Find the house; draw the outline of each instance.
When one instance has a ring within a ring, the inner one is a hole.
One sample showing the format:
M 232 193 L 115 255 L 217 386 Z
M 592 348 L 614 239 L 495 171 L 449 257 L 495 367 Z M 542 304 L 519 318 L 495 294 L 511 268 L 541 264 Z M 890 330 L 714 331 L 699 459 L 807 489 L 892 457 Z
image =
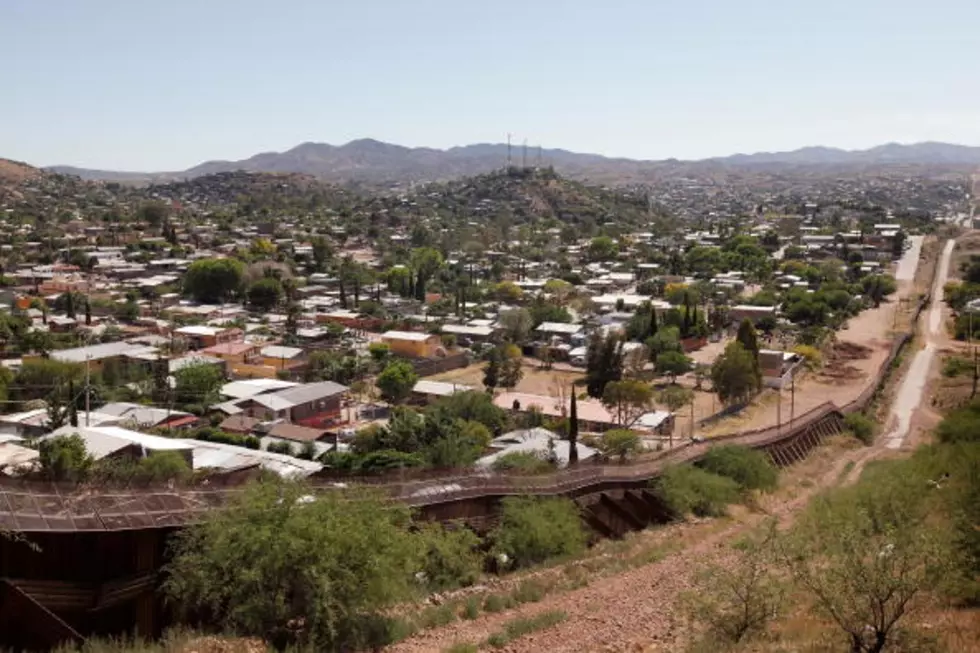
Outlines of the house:
M 221 388 L 220 393 L 223 396 L 235 400 L 241 400 L 259 394 L 281 390 L 299 385 L 298 383 L 276 379 L 250 379 L 234 381 L 226 384 Z
M 660 435 L 672 435 L 675 428 L 675 415 L 666 411 L 657 411 L 655 410 L 641 415 L 631 428 L 637 431 L 653 433 Z
M 259 468 L 273 472 L 284 478 L 305 478 L 322 470 L 323 466 L 318 462 L 300 459 L 287 454 L 279 454 L 267 451 L 250 449 L 223 443 L 189 440 L 184 441 L 192 447 L 193 470 L 217 470 L 228 472 Z
M 567 418 L 568 406 L 562 406 L 559 399 L 551 396 L 517 392 L 504 392 L 497 395 L 494 399 L 494 404 L 503 409 L 518 412 L 528 412 L 533 409 L 548 417 L 557 418 Z M 615 418 L 598 400 L 582 400 L 577 402 L 577 412 L 581 430 L 586 431 L 603 431 L 617 426 Z
M 242 335 L 241 329 L 234 328 L 200 325 L 192 325 L 178 328 L 174 330 L 174 333 L 183 337 L 189 341 L 192 349 L 201 349 L 214 346 L 223 343 L 235 341 L 240 339 Z
M 276 376 L 276 368 L 265 365 L 260 352 L 261 345 L 240 340 L 224 342 L 199 350 L 200 354 L 215 357 L 225 362 L 232 376 L 247 378 L 271 378 Z
M 295 370 L 306 365 L 306 355 L 304 350 L 300 348 L 277 345 L 270 345 L 262 348 L 259 352 L 262 358 L 263 365 L 271 367 L 278 371 Z
M 804 361 L 803 357 L 795 353 L 776 350 L 761 349 L 758 357 L 763 379 L 763 386 L 773 388 L 783 388 L 790 384 L 794 375 Z
M 431 358 L 437 356 L 439 351 L 445 352 L 439 335 L 417 332 L 390 330 L 381 335 L 382 342 L 388 345 L 392 354 L 408 358 Z
M 474 464 L 479 468 L 486 468 L 490 467 L 503 456 L 512 453 L 529 453 L 545 459 L 552 456 L 559 467 L 566 467 L 569 462 L 570 443 L 566 440 L 561 439 L 558 435 L 544 428 L 533 428 L 513 431 L 502 435 L 492 440 L 490 446 L 494 452 L 477 460 Z M 577 449 L 579 461 L 583 461 L 593 457 L 598 453 L 595 449 L 579 443 Z
M 278 421 L 315 427 L 321 427 L 340 420 L 342 404 L 348 390 L 347 387 L 331 381 L 325 381 L 314 383 L 304 384 L 276 391 L 254 395 L 237 404 L 246 415 L 266 421 Z
M 0 473 L 16 475 L 21 470 L 28 470 L 34 466 L 39 457 L 39 452 L 35 449 L 22 446 L 18 443 L 23 442 L 21 438 L 11 435 L 0 435 Z
M 556 338 L 565 342 L 570 342 L 573 336 L 582 331 L 581 325 L 555 322 L 542 322 L 535 330 L 536 333 L 549 338 Z
M 84 440 L 87 452 L 97 460 L 110 457 L 115 458 L 130 458 L 139 459 L 156 452 L 178 452 L 190 465 L 192 462 L 191 453 L 194 447 L 183 440 L 150 435 L 117 426 L 98 425 L 100 426 L 64 426 L 43 437 L 41 440 L 60 436 L 77 434 Z
M 126 402 L 112 402 L 97 409 L 101 414 L 117 416 L 117 424 L 133 428 L 152 428 L 183 429 L 195 427 L 200 420 L 194 415 L 186 412 Z
M 746 305 L 742 305 L 732 306 L 729 311 L 729 316 L 731 321 L 737 323 L 741 323 L 744 319 L 748 319 L 755 324 L 765 318 L 776 318 L 776 307 L 772 306 L 764 306 Z
M 309 443 L 313 444 L 315 457 L 333 449 L 333 443 L 325 441 L 330 437 L 329 431 L 321 428 L 314 428 L 292 424 L 275 424 L 261 440 L 261 446 L 266 450 L 271 443 L 289 443 L 293 448 L 294 452 L 298 452 Z
M 93 372 L 101 369 L 104 363 L 110 360 L 122 361 L 126 358 L 138 354 L 156 354 L 157 348 L 128 342 L 112 342 L 75 348 L 52 351 L 49 355 L 51 359 L 69 363 L 89 363 Z M 24 355 L 25 361 L 39 358 L 39 355 Z
M 475 342 L 484 342 L 492 338 L 495 332 L 494 328 L 487 326 L 476 326 L 452 324 L 446 324 L 441 327 L 441 332 L 445 334 L 451 334 L 462 340 L 464 339 Z
M 412 399 L 417 403 L 430 403 L 444 397 L 453 395 L 458 392 L 467 392 L 476 389 L 471 386 L 452 383 L 435 381 L 424 379 L 420 379 L 415 385 L 412 390 Z

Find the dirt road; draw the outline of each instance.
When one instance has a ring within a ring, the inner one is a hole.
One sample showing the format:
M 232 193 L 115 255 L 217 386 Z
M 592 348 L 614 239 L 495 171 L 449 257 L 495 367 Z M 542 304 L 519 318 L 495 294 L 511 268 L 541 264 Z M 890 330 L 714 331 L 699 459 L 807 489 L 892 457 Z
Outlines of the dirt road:
M 947 280 L 950 260 L 956 241 L 950 238 L 945 244 L 934 281 L 927 323 L 927 327 L 924 331 L 925 346 L 917 352 L 907 373 L 899 387 L 889 418 L 890 429 L 886 437 L 886 448 L 897 449 L 901 448 L 909 431 L 914 411 L 918 409 L 921 403 L 943 324 L 943 289 Z

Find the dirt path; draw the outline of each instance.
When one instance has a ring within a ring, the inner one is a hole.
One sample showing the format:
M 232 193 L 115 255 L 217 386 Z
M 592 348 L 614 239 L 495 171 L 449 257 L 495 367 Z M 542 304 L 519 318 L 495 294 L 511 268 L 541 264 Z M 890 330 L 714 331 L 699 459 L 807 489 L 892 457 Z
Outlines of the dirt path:
M 946 242 L 943 250 L 932 291 L 931 304 L 928 312 L 927 327 L 923 330 L 924 334 L 925 346 L 916 353 L 911 365 L 900 386 L 890 414 L 889 423 L 893 425 L 885 438 L 887 449 L 900 449 L 911 427 L 913 413 L 920 407 L 938 343 L 942 336 L 943 316 L 943 289 L 946 283 L 951 256 L 956 242 L 953 238 Z

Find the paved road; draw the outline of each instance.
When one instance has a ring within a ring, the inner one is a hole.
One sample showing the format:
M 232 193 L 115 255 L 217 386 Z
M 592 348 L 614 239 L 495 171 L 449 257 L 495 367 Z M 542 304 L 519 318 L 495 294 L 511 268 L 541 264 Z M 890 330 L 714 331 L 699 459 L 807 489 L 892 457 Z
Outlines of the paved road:
M 909 432 L 913 413 L 920 405 L 936 349 L 936 344 L 942 328 L 943 288 L 946 284 L 950 259 L 956 242 L 951 238 L 945 244 L 934 281 L 925 336 L 925 347 L 917 352 L 892 404 L 890 423 L 895 423 L 894 427 L 886 436 L 886 447 L 890 449 L 900 449 Z

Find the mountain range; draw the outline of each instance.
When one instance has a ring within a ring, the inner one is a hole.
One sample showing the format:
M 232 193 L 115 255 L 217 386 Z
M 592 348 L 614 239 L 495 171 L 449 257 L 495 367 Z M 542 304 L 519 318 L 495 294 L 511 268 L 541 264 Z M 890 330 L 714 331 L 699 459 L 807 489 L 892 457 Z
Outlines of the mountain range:
M 475 144 L 443 150 L 423 147 L 412 148 L 368 139 L 359 139 L 340 146 L 308 142 L 282 152 L 264 152 L 240 161 L 212 160 L 183 171 L 167 172 L 129 172 L 83 169 L 69 166 L 51 166 L 49 171 L 80 176 L 85 179 L 133 183 L 164 182 L 232 171 L 307 174 L 330 181 L 345 182 L 389 183 L 438 180 L 485 173 L 506 166 L 509 157 L 513 165 L 551 165 L 567 176 L 609 183 L 641 181 L 667 171 L 697 172 L 724 169 L 817 166 L 861 167 L 899 165 L 956 166 L 980 166 L 980 147 L 934 142 L 907 144 L 890 143 L 864 150 L 849 150 L 816 146 L 791 151 L 738 154 L 695 161 L 664 160 L 646 161 L 572 152 L 560 149 L 525 148 L 503 144 Z

